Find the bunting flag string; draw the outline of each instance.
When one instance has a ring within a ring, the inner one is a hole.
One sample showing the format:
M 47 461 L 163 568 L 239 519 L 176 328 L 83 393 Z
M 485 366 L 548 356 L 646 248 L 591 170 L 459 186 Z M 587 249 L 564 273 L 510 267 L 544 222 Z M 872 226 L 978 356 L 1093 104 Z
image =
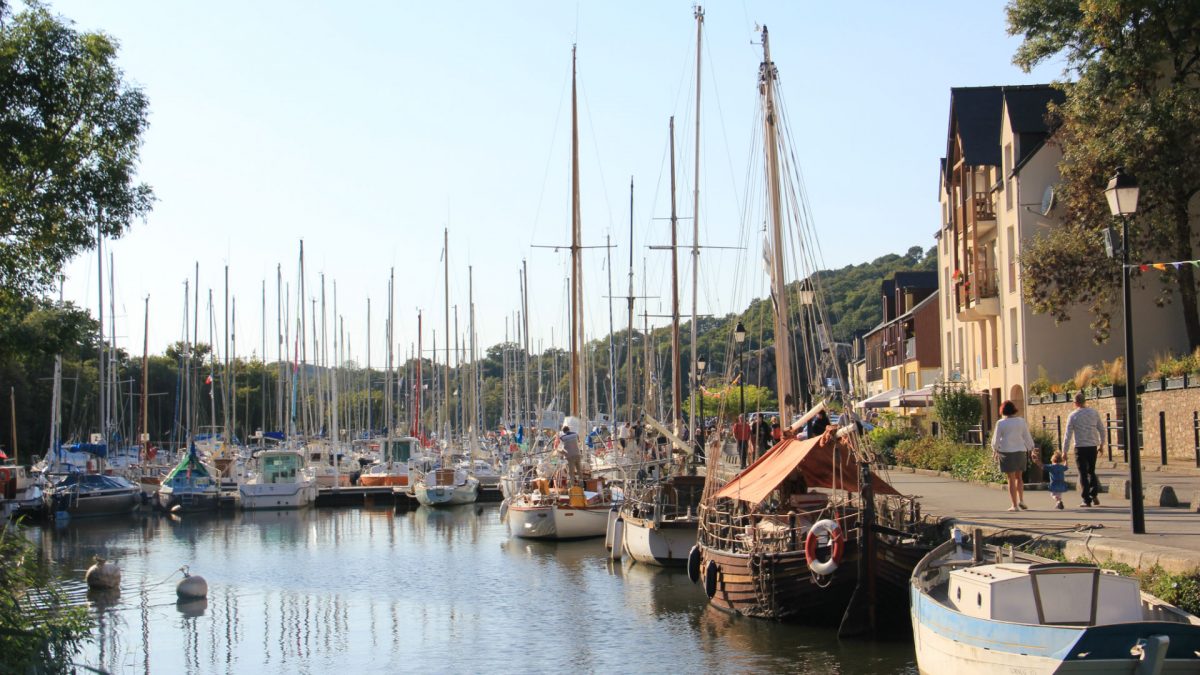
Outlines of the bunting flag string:
M 1169 267 L 1178 270 L 1184 265 L 1191 265 L 1196 268 L 1200 269 L 1200 259 L 1195 260 L 1189 260 L 1165 262 L 1137 263 L 1126 265 L 1126 268 L 1131 269 L 1136 268 L 1142 272 L 1146 272 L 1151 269 L 1155 269 L 1161 271 L 1167 271 Z

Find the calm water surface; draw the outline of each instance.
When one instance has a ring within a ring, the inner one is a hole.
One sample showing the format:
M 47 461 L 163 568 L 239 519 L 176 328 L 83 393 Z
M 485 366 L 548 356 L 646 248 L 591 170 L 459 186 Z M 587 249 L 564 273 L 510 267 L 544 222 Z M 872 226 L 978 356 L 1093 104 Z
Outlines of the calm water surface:
M 299 673 L 426 672 L 915 673 L 911 642 L 837 641 L 833 631 L 733 617 L 709 608 L 701 588 L 690 583 L 685 573 L 607 561 L 602 540 L 552 544 L 510 539 L 494 504 L 440 510 L 311 509 L 305 512 L 265 512 L 173 518 L 147 514 L 105 523 L 79 520 L 58 528 L 34 529 L 28 534 L 75 580 L 97 554 L 116 562 L 124 573 L 118 597 L 88 596 L 99 626 L 77 662 L 113 673 Z M 174 572 L 184 563 L 210 583 L 208 601 L 177 604 Z

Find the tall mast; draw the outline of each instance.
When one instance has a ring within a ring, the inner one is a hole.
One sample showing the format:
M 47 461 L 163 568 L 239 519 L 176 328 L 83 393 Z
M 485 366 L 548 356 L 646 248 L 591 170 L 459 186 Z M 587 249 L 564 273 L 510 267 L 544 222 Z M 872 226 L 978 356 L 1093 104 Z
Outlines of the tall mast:
M 609 337 L 609 362 L 608 366 L 609 400 L 609 406 L 610 418 L 615 421 L 617 403 L 616 399 L 615 368 L 615 338 L 612 302 L 612 276 L 611 235 L 606 235 L 606 256 L 608 276 L 608 291 Z
M 470 391 L 471 411 L 469 416 L 471 433 L 471 445 L 472 451 L 477 444 L 479 432 L 479 416 L 477 378 L 478 363 L 476 350 L 475 317 L 473 298 L 473 266 L 469 266 L 468 306 L 469 342 L 471 373 Z
M 276 425 L 278 431 L 285 431 L 284 421 L 284 407 L 283 398 L 285 377 L 283 352 L 284 348 L 282 298 L 282 280 L 281 265 L 277 263 L 277 381 L 276 404 Z M 285 432 L 290 434 L 290 429 Z
M 413 402 L 413 435 L 420 438 L 421 406 L 423 390 L 422 363 L 422 339 L 423 335 L 422 320 L 422 313 L 418 310 L 418 331 L 416 355 L 414 391 Z
M 103 266 L 103 242 L 101 228 L 98 221 L 96 228 L 96 240 L 98 256 L 98 322 L 100 342 L 98 355 L 99 428 L 103 443 L 107 445 L 108 433 L 107 424 L 108 414 L 107 387 L 105 373 L 106 349 L 104 334 L 104 300 L 103 287 L 104 283 Z
M 231 308 L 231 323 L 228 329 L 230 346 L 226 356 L 226 363 L 231 364 L 226 367 L 226 375 L 229 381 L 228 388 L 228 395 L 224 405 L 232 412 L 226 418 L 226 434 L 225 441 L 232 444 L 233 436 L 236 432 L 236 317 L 236 297 L 233 297 Z
M 627 403 L 628 407 L 627 420 L 632 425 L 635 416 L 634 373 L 633 335 L 634 329 L 634 286 L 633 239 L 634 179 L 631 175 L 630 184 L 630 203 L 628 288 L 627 302 L 628 322 L 626 361 L 627 377 Z
M 795 411 L 796 399 L 792 382 L 792 368 L 790 342 L 788 328 L 789 307 L 784 270 L 784 250 L 782 204 L 779 181 L 779 164 L 777 130 L 777 115 L 774 96 L 774 89 L 777 71 L 770 57 L 767 26 L 762 29 L 764 60 L 760 67 L 760 80 L 764 111 L 764 136 L 767 171 L 766 181 L 773 250 L 772 273 L 772 290 L 776 303 L 774 327 L 774 341 L 776 360 L 777 394 L 779 401 L 781 422 L 786 425 Z
M 523 259 L 521 276 L 523 325 L 524 329 L 523 372 L 524 404 L 521 425 L 527 425 L 531 409 L 529 383 L 529 363 L 530 355 L 529 332 L 528 291 L 527 268 L 527 261 Z
M 670 168 L 671 210 L 670 218 L 671 228 L 671 268 L 672 276 L 671 349 L 672 391 L 672 431 L 678 433 L 682 427 L 681 398 L 680 343 L 679 322 L 680 317 L 679 304 L 677 244 L 676 180 L 675 169 L 675 147 L 674 116 L 670 120 Z
M 571 158 L 572 172 L 572 231 L 571 254 L 572 263 L 571 286 L 571 346 L 570 369 L 570 402 L 569 415 L 578 417 L 584 414 L 584 394 L 580 379 L 581 375 L 580 353 L 582 353 L 583 331 L 581 238 L 581 224 L 577 96 L 576 49 L 572 47 L 572 154 Z
M 696 5 L 695 12 L 697 27 L 696 62 L 695 131 L 695 140 L 693 192 L 692 283 L 692 310 L 690 326 L 690 356 L 691 389 L 689 412 L 689 439 L 696 439 L 697 400 L 700 392 L 697 351 L 698 329 L 697 303 L 698 299 L 699 229 L 700 204 L 699 199 L 700 169 L 700 134 L 701 54 L 701 45 L 704 14 L 702 7 Z
M 445 331 L 444 335 L 446 340 L 447 354 L 444 371 L 443 402 L 443 418 L 446 430 L 451 429 L 450 402 L 450 386 L 449 351 L 450 337 L 449 272 L 448 228 L 444 228 L 444 284 L 445 290 L 444 299 Z M 451 437 L 452 433 L 447 433 L 447 441 Z
M 370 438 L 373 432 L 372 421 L 372 387 L 371 378 L 372 374 L 371 365 L 371 302 L 369 297 L 367 303 L 366 370 L 366 423 L 367 437 Z
M 231 335 L 230 312 L 229 277 L 229 266 L 225 264 L 224 271 L 224 364 L 222 383 L 223 397 L 222 406 L 224 427 L 224 439 L 226 443 L 231 442 L 232 438 L 230 424 L 231 417 L 229 408 L 230 404 L 230 394 L 232 387 L 230 372 L 230 341 Z
M 299 270 L 300 276 L 297 302 L 298 310 L 299 333 L 297 337 L 300 352 L 299 359 L 301 366 L 299 373 L 300 378 L 300 390 L 303 401 L 301 408 L 301 427 L 306 434 L 311 433 L 311 424 L 309 418 L 307 375 L 307 314 L 305 310 L 305 276 L 303 240 L 300 240 L 299 261 Z
M 146 456 L 146 446 L 149 440 L 148 427 L 148 329 L 149 295 L 145 299 L 144 324 L 144 337 L 142 367 L 141 408 L 141 416 L 142 426 L 139 438 L 139 461 L 144 461 Z

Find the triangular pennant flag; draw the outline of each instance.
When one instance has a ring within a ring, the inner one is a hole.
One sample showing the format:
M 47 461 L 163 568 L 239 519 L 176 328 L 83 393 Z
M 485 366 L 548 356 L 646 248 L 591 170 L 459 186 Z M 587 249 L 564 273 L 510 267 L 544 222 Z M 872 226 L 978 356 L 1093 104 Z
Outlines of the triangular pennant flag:
M 1141 272 L 1145 272 L 1149 270 L 1149 266 L 1145 264 L 1140 264 L 1138 267 Z
M 1180 269 L 1181 264 L 1184 264 L 1180 262 L 1175 262 L 1171 264 L 1173 265 L 1173 266 L 1176 270 Z
M 1151 265 L 1156 269 L 1157 269 L 1161 271 L 1166 271 L 1166 264 L 1162 263 L 1155 263 Z
M 1200 268 L 1200 260 L 1192 260 L 1191 263 L 1194 267 Z

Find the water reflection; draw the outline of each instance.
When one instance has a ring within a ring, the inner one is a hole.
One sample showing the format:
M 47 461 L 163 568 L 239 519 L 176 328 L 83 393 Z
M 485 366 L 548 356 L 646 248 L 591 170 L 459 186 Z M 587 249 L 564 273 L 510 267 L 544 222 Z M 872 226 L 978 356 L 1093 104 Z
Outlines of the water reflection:
M 583 671 L 810 672 L 913 672 L 910 644 L 837 643 L 832 632 L 731 617 L 709 608 L 702 591 L 681 572 L 607 560 L 601 540 L 552 543 L 510 538 L 493 505 L 442 509 L 318 509 L 195 516 L 174 520 L 153 515 L 29 531 L 31 537 L 68 575 L 80 578 L 92 555 L 100 554 L 123 568 L 120 593 L 86 598 L 97 617 L 96 633 L 79 662 L 113 672 L 210 673 L 401 671 L 475 672 L 519 669 L 531 672 Z M 175 590 L 180 565 L 208 579 L 208 599 L 177 601 Z

